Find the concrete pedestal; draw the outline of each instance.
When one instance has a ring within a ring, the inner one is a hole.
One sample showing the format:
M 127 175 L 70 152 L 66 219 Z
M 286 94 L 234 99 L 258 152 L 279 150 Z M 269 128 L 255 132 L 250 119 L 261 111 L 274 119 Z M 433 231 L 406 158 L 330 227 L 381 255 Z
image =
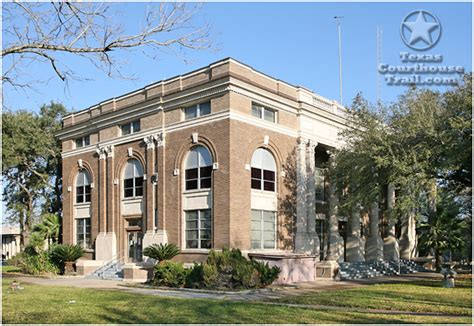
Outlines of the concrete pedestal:
M 399 245 L 397 239 L 392 235 L 388 235 L 384 240 L 384 244 L 383 248 L 384 259 L 388 261 L 399 261 L 400 257 L 399 250 Z
M 152 264 L 142 264 L 128 263 L 123 266 L 123 275 L 124 281 L 141 282 L 145 282 L 149 280 L 153 279 L 153 275 L 154 267 Z
M 383 239 L 378 235 L 373 235 L 375 236 L 369 236 L 366 241 L 365 246 L 365 260 L 368 261 L 382 261 L 384 258 L 384 253 L 383 249 L 384 245 Z
M 95 250 L 96 254 L 96 260 L 108 261 L 116 258 L 117 252 L 117 247 L 116 236 L 114 232 L 101 232 L 97 235 L 96 242 L 96 246 Z
M 320 278 L 335 279 L 339 273 L 339 264 L 335 261 L 324 261 L 316 263 L 316 279 Z

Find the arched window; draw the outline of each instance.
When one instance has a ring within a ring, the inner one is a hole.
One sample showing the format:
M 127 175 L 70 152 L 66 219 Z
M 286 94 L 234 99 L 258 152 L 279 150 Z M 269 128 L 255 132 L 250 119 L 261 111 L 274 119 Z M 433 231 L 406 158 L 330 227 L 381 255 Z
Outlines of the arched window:
M 76 203 L 87 203 L 91 202 L 91 194 L 90 177 L 89 173 L 85 170 L 81 170 L 77 176 L 76 181 Z
M 258 148 L 254 153 L 252 157 L 251 164 L 251 188 L 253 189 L 269 191 L 275 192 L 276 168 L 276 164 L 273 155 L 267 150 L 262 148 Z
M 186 160 L 185 173 L 185 188 L 186 190 L 211 188 L 212 160 L 211 154 L 209 153 L 208 149 L 203 146 L 195 146 L 189 152 Z
M 124 176 L 124 198 L 138 197 L 143 195 L 143 168 L 140 162 L 136 159 L 132 159 L 127 162 L 125 169 Z

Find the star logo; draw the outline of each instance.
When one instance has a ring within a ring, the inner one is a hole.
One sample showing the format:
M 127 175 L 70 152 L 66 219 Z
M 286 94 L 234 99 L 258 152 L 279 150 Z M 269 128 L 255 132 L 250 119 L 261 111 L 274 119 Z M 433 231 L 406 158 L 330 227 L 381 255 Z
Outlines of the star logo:
M 401 21 L 400 34 L 403 41 L 407 46 L 415 50 L 422 51 L 426 50 L 434 46 L 438 41 L 441 35 L 441 25 L 437 17 L 428 11 L 421 10 L 417 10 L 410 13 Z

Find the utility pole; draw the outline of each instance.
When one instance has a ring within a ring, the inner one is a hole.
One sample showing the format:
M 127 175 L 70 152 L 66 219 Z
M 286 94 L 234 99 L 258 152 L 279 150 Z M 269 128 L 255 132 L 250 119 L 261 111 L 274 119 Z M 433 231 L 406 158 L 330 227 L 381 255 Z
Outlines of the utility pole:
M 382 26 L 377 25 L 377 30 L 377 51 L 376 55 L 377 59 L 376 67 L 377 79 L 377 105 L 380 105 L 381 101 L 381 96 L 382 96 L 381 92 L 382 84 L 381 75 L 379 71 L 379 66 L 382 61 L 382 46 L 383 30 Z
M 337 23 L 338 37 L 338 43 L 339 63 L 339 86 L 340 100 L 340 104 L 343 105 L 342 100 L 342 49 L 341 30 L 341 19 L 345 17 L 342 16 L 334 16 L 334 20 L 335 19 Z

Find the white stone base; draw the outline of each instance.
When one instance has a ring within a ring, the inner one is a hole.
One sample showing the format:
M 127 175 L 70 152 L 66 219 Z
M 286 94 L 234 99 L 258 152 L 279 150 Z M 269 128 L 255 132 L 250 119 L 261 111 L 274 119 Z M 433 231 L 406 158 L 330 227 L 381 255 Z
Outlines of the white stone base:
M 153 244 L 160 244 L 160 243 L 164 244 L 168 243 L 167 234 L 165 230 L 160 230 L 156 231 L 148 231 L 144 234 L 143 241 L 143 249 Z M 148 262 L 152 263 L 155 261 L 145 256 L 143 256 L 143 261 L 148 263 Z
M 96 254 L 96 260 L 108 261 L 116 258 L 117 250 L 116 234 L 113 232 L 104 233 L 106 232 L 101 232 L 97 235 L 96 242 L 96 246 L 95 250 Z
M 141 264 L 132 263 L 128 263 L 123 266 L 123 273 L 124 281 L 135 282 L 145 282 L 153 278 L 153 265 L 151 264 L 139 263 Z
M 382 261 L 384 258 L 384 254 L 383 250 L 384 244 L 383 240 L 380 236 L 376 235 L 378 236 L 369 236 L 366 241 L 365 246 L 365 260 L 369 262 L 372 261 Z
M 88 275 L 92 273 L 101 267 L 106 263 L 105 261 L 97 260 L 87 260 L 79 259 L 76 263 L 76 271 L 78 275 L 84 276 Z
M 399 261 L 400 257 L 399 249 L 399 245 L 397 239 L 392 235 L 393 236 L 389 236 L 384 239 L 384 260 L 389 261 Z

